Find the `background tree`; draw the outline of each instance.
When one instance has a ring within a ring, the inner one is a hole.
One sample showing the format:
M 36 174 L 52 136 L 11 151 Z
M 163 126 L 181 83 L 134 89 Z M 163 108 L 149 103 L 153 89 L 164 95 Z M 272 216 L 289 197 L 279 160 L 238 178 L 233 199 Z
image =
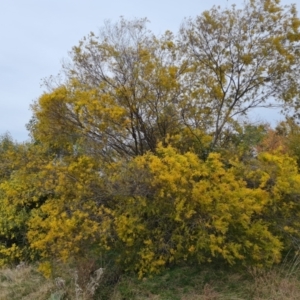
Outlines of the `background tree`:
M 214 7 L 194 19 L 187 19 L 181 27 L 180 43 L 182 48 L 182 55 L 189 59 L 192 70 L 189 74 L 191 88 L 186 98 L 186 106 L 192 106 L 196 110 L 204 111 L 198 118 L 205 118 L 209 120 L 209 130 L 213 137 L 212 148 L 221 140 L 224 129 L 230 127 L 237 116 L 243 115 L 253 108 L 278 106 L 286 103 L 288 108 L 298 99 L 299 89 L 299 50 L 298 43 L 300 39 L 299 27 L 300 23 L 295 6 L 284 7 L 280 5 L 280 1 L 274 0 L 257 1 L 251 0 L 246 2 L 242 9 L 231 8 L 223 10 L 219 7 Z M 195 117 L 190 110 L 186 110 L 186 119 L 190 122 L 195 122 Z

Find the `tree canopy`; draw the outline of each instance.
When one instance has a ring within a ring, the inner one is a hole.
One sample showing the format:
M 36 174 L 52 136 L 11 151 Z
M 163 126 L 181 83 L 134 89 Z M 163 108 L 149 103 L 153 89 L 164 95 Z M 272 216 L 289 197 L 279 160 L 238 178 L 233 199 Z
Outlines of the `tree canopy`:
M 45 93 L 33 107 L 34 115 L 37 119 L 36 130 L 37 139 L 52 136 L 61 144 L 61 139 L 73 143 L 83 143 L 96 151 L 104 157 L 118 155 L 134 156 L 144 154 L 149 150 L 154 152 L 158 142 L 167 143 L 168 138 L 187 131 L 199 144 L 203 143 L 203 135 L 210 137 L 210 149 L 222 143 L 225 131 L 234 126 L 238 116 L 246 115 L 251 108 L 277 106 L 289 108 L 297 106 L 299 83 L 299 22 L 295 6 L 282 7 L 278 1 L 248 1 L 242 9 L 233 8 L 223 10 L 217 6 L 203 13 L 195 19 L 187 19 L 183 23 L 177 36 L 168 31 L 161 36 L 154 36 L 147 28 L 147 19 L 129 21 L 122 19 L 116 24 L 107 22 L 98 35 L 92 33 L 81 41 L 71 52 L 71 62 L 64 65 L 65 82 Z

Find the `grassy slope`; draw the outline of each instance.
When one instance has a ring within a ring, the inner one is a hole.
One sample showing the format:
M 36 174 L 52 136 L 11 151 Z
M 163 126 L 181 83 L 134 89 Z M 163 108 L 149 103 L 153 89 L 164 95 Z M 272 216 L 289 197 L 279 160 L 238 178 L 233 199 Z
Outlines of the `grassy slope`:
M 87 286 L 78 286 L 74 270 L 64 273 L 65 284 L 59 284 L 57 279 L 49 280 L 44 278 L 31 266 L 23 266 L 16 268 L 0 270 L 0 300 L 7 300 L 25 299 L 40 300 L 47 299 L 51 300 L 68 299 L 102 299 L 125 300 L 129 299 L 176 300 L 192 300 L 201 299 L 209 300 L 226 299 L 230 300 L 239 299 L 252 299 L 256 300 L 265 299 L 279 300 L 290 299 L 300 299 L 300 271 L 295 263 L 281 266 L 268 271 L 262 271 L 254 268 L 242 271 L 221 269 L 210 267 L 183 266 L 166 271 L 160 275 L 142 280 L 138 280 L 131 276 L 125 275 L 121 276 L 117 282 L 113 280 L 109 271 L 104 274 L 94 297 L 89 296 L 88 284 L 89 280 L 82 281 Z

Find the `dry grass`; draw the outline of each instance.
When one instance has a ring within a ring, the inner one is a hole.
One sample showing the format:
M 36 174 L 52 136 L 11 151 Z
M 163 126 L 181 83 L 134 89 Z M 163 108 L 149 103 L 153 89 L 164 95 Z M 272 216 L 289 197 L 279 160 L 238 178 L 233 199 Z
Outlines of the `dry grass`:
M 0 300 L 15 300 L 19 299 L 28 300 L 43 300 L 48 298 L 54 286 L 52 282 L 46 279 L 40 274 L 36 270 L 33 266 L 19 265 L 18 267 L 9 269 L 8 268 L 0 270 Z
M 83 270 L 82 267 L 76 270 L 66 266 L 63 273 L 64 277 L 55 277 L 53 280 L 44 278 L 37 270 L 34 266 L 28 266 L 24 264 L 14 268 L 0 269 L 0 300 L 15 300 L 19 299 L 26 300 L 47 300 L 78 299 L 82 300 L 93 299 L 93 295 L 99 284 L 103 271 L 102 267 L 92 274 L 88 275 L 88 270 Z
M 265 271 L 261 271 L 260 274 L 256 274 L 253 278 L 252 288 L 253 294 L 252 299 L 255 300 L 271 299 L 274 300 L 296 300 L 300 299 L 300 283 L 299 279 L 295 276 L 283 276 L 280 271 L 272 270 L 267 272 Z

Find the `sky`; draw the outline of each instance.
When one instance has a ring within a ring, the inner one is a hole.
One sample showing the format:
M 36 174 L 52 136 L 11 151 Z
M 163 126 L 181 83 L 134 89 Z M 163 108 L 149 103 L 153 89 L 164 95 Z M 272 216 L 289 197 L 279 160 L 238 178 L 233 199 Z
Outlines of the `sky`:
M 117 21 L 122 15 L 125 19 L 142 18 L 146 17 L 150 20 L 149 27 L 155 34 L 163 34 L 167 29 L 176 33 L 185 17 L 194 17 L 209 9 L 214 5 L 225 7 L 235 4 L 239 7 L 245 0 L 131 0 L 114 0 L 110 1 L 92 0 L 0 0 L 0 134 L 10 133 L 13 139 L 19 142 L 30 140 L 25 126 L 31 117 L 30 105 L 40 97 L 46 88 L 42 86 L 43 80 L 51 75 L 55 76 L 60 72 L 63 59 L 68 59 L 68 53 L 81 39 L 92 31 L 96 34 L 103 25 L 105 20 Z M 257 119 L 266 118 L 272 124 L 280 119 L 279 114 L 261 111 L 252 115 Z M 281 4 L 291 4 L 300 0 L 282 0 Z

